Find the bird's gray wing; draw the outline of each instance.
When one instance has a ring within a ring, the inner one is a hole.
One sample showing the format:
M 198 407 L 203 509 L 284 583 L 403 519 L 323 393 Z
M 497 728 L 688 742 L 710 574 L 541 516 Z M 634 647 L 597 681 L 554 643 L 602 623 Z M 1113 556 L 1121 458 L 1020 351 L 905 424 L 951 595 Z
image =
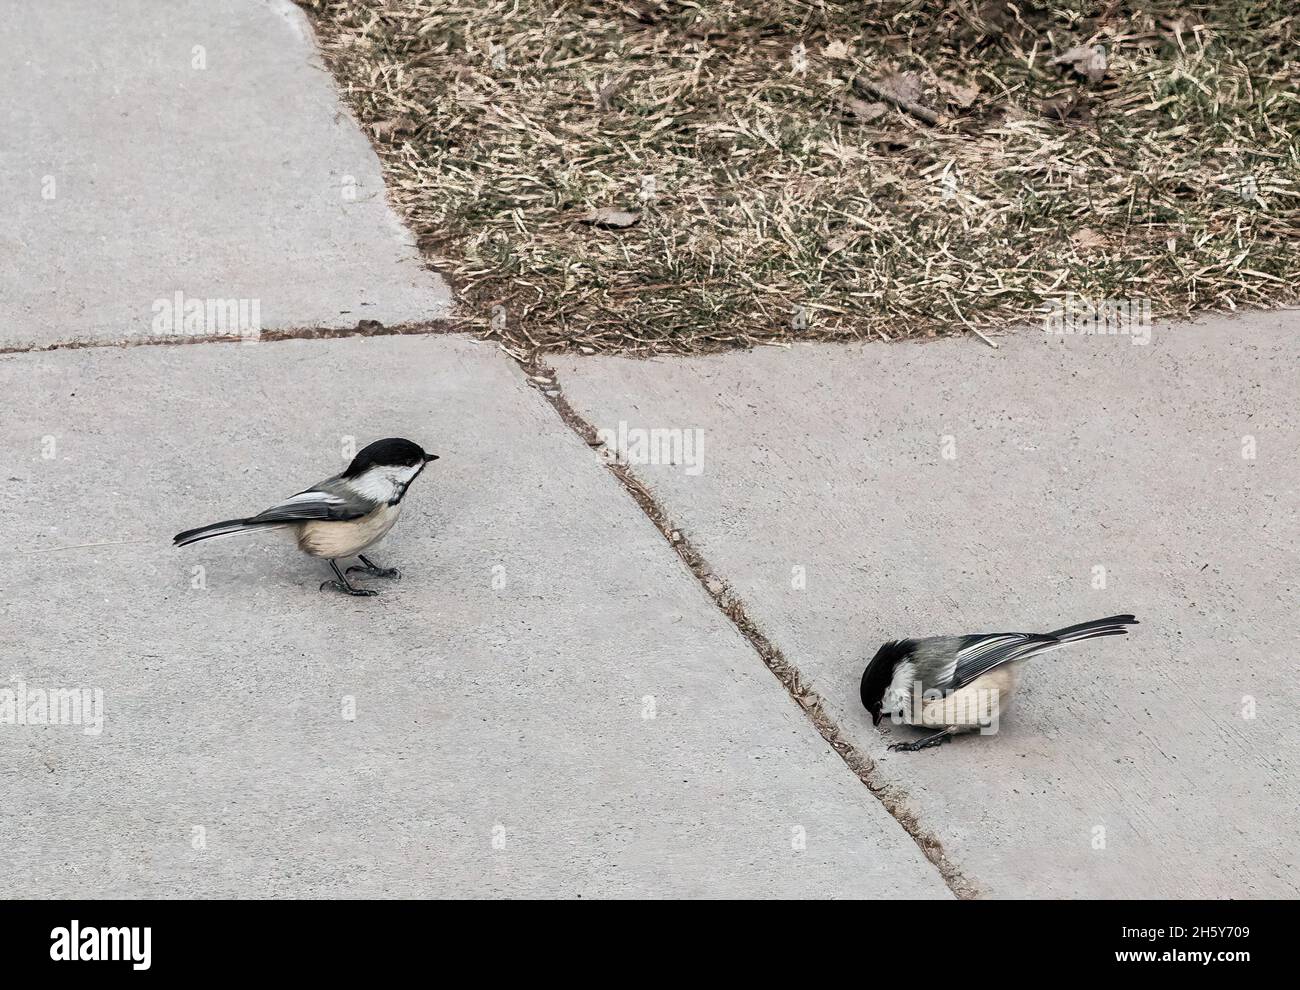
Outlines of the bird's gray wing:
M 359 495 L 336 476 L 297 494 L 265 510 L 252 518 L 250 522 L 337 521 L 346 521 L 359 518 L 368 514 L 376 508 L 378 503 Z
M 1054 636 L 1037 634 L 1013 633 L 971 635 L 959 638 L 960 644 L 953 655 L 952 674 L 948 689 L 955 690 L 968 684 L 997 666 L 1015 660 L 1022 659 L 1064 644 Z
M 913 665 L 915 676 L 925 690 L 947 690 L 951 685 L 960 650 L 970 637 L 929 637 L 913 640 L 909 659 Z

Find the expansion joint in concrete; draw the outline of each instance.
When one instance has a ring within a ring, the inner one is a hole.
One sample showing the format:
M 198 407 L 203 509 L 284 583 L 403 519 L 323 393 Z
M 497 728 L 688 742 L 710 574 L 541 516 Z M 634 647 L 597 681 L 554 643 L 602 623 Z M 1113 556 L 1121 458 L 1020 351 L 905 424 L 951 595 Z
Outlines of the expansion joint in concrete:
M 940 874 L 947 887 L 959 898 L 970 899 L 980 896 L 976 887 L 947 856 L 938 838 L 922 826 L 914 812 L 907 806 L 907 795 L 881 779 L 874 762 L 848 739 L 828 712 L 819 694 L 806 684 L 798 668 L 787 659 L 783 651 L 766 636 L 751 615 L 742 599 L 716 574 L 698 547 L 672 522 L 663 506 L 627 465 L 607 456 L 603 462 L 683 561 L 717 607 L 747 641 L 826 742 L 907 833 Z M 528 382 L 543 395 L 564 423 L 593 450 L 602 447 L 595 428 L 566 400 L 556 372 L 536 356 L 521 355 L 508 351 L 527 377 Z
M 469 333 L 471 328 L 463 322 L 452 318 L 387 325 L 374 321 L 360 321 L 354 327 L 327 327 L 313 326 L 262 330 L 254 335 L 234 335 L 228 334 L 148 336 L 99 339 L 95 338 L 73 339 L 30 345 L 0 345 L 0 355 L 95 348 L 118 348 L 144 346 L 173 346 L 216 343 L 242 343 L 249 344 L 290 340 L 304 340 L 403 335 L 423 335 Z

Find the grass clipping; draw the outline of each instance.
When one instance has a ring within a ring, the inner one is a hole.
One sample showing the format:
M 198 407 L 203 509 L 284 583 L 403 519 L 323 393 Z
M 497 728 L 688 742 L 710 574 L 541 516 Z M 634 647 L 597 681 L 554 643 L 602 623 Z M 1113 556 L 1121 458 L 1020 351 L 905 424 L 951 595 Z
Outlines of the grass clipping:
M 466 321 L 520 353 L 567 349 L 644 353 L 702 351 L 762 343 L 992 331 L 1036 319 L 1066 292 L 1094 300 L 1148 298 L 1154 319 L 1294 302 L 1300 282 L 1300 67 L 1300 18 L 1293 0 L 1168 3 L 701 2 L 543 3 L 526 0 L 298 0 L 312 18 L 327 62 L 384 163 L 391 197 L 416 232 L 425 259 L 453 282 Z

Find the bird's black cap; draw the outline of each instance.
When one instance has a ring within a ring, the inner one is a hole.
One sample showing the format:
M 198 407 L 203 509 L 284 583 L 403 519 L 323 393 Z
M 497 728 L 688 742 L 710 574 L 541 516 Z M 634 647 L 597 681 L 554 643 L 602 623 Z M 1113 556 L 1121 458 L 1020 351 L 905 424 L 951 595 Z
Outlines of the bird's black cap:
M 344 477 L 355 477 L 374 466 L 386 466 L 409 467 L 429 462 L 438 459 L 436 455 L 427 454 L 418 444 L 404 438 L 387 438 L 370 443 L 356 455 L 344 473 Z

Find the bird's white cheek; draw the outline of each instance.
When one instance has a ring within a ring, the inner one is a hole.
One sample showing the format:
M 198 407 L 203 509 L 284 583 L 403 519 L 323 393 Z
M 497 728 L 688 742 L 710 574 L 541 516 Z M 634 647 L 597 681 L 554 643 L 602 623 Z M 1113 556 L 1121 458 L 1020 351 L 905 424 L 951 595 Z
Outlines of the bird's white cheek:
M 376 468 L 368 471 L 352 482 L 354 490 L 373 501 L 382 502 L 393 498 L 401 491 L 402 487 L 410 482 L 419 471 L 420 465 L 410 467 L 394 467 Z
M 915 667 L 909 661 L 898 665 L 891 683 L 884 693 L 882 701 L 882 710 L 888 713 L 896 712 L 908 709 L 913 689 L 913 681 L 915 677 Z

